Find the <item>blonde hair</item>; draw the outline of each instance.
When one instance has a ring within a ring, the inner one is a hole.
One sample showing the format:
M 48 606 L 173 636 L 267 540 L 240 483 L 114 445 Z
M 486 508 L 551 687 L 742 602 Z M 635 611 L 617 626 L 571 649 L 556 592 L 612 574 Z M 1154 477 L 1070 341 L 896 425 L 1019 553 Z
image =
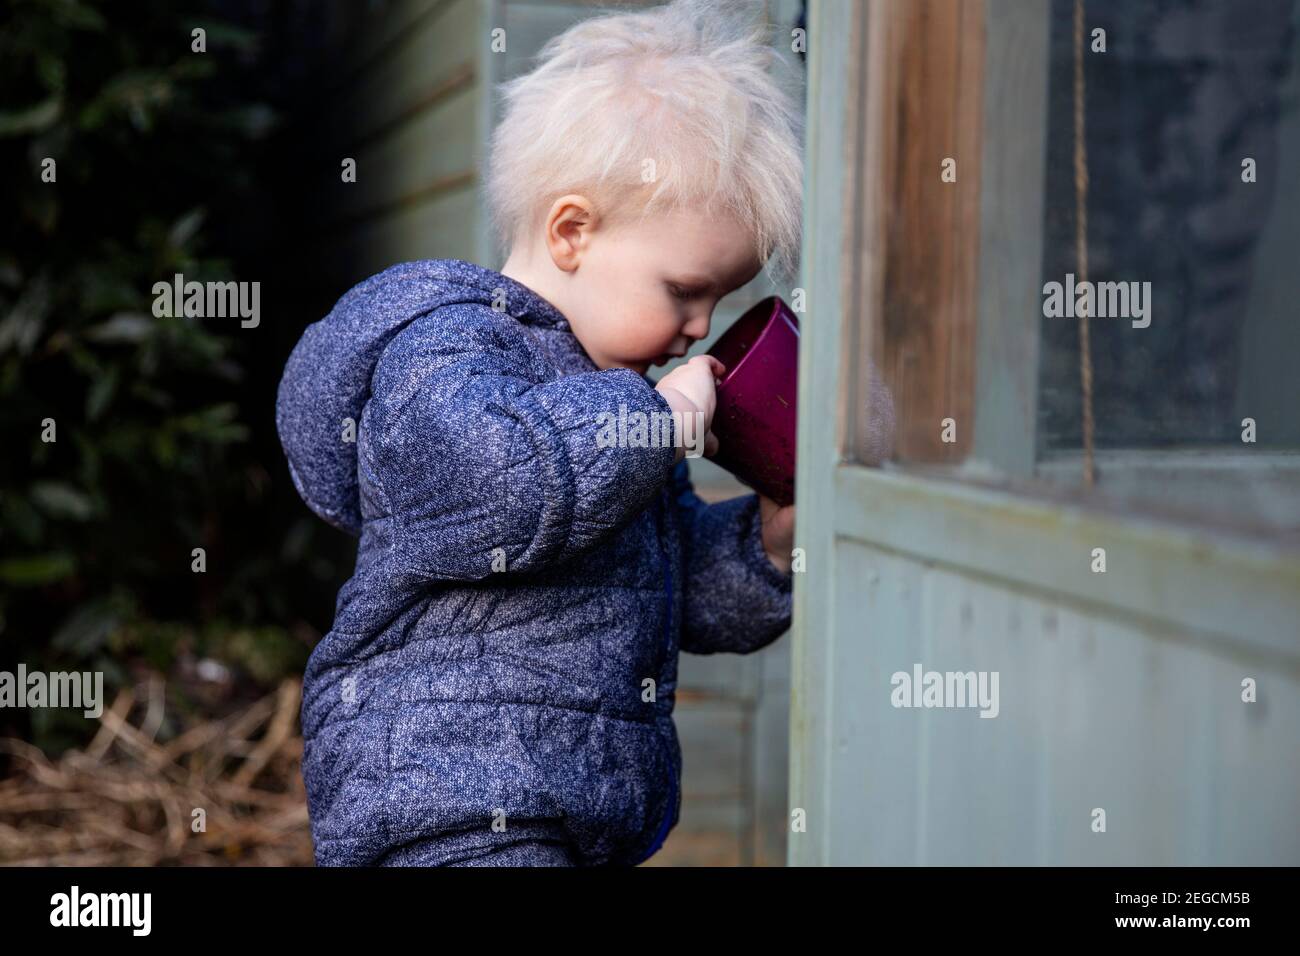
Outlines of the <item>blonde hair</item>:
M 498 86 L 503 116 L 493 135 L 485 189 L 494 236 L 506 252 L 525 230 L 537 227 L 555 199 L 571 191 L 588 195 L 608 221 L 624 221 L 632 215 L 699 205 L 707 212 L 723 211 L 751 229 L 759 259 L 775 266 L 776 276 L 793 276 L 798 264 L 802 209 L 802 117 L 792 96 L 779 85 L 770 68 L 783 62 L 766 36 L 761 4 L 751 0 L 676 0 L 639 12 L 609 13 L 580 22 L 544 44 L 533 71 Z

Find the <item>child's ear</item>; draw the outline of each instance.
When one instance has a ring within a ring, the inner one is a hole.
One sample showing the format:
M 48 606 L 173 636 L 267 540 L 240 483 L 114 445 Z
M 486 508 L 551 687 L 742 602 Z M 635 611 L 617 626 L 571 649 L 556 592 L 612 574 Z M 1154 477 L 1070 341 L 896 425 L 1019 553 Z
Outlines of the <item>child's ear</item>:
M 590 200 L 579 194 L 568 194 L 557 199 L 553 204 L 545 222 L 545 240 L 549 254 L 557 267 L 566 272 L 573 272 L 578 266 L 581 258 L 590 243 L 592 234 L 598 225 L 598 217 Z

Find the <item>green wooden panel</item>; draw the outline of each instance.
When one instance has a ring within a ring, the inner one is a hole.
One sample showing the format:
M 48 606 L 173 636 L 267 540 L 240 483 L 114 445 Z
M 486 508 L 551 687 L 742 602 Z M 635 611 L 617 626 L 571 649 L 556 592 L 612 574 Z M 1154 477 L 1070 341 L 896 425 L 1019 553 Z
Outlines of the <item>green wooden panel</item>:
M 345 281 L 352 284 L 396 263 L 424 258 L 464 258 L 471 243 L 474 218 L 477 213 L 476 198 L 472 189 L 464 189 L 431 202 L 419 204 L 401 211 L 387 218 L 368 221 L 350 233 L 336 250 L 340 274 L 348 276 Z
M 483 137 L 483 89 L 479 48 L 486 44 L 484 0 L 427 0 L 390 4 L 371 15 L 356 18 L 348 50 L 335 69 L 341 78 L 322 110 L 339 119 L 332 142 L 318 169 L 310 172 L 324 221 L 309 224 L 308 242 L 315 244 L 322 262 L 352 283 L 398 262 L 437 256 L 474 259 L 483 227 L 481 204 L 477 202 L 478 154 Z M 357 182 L 341 182 L 341 161 L 345 156 L 357 160 Z
M 440 15 L 446 6 L 464 0 L 392 0 L 379 4 L 369 2 L 342 5 L 347 14 L 340 19 L 340 34 L 334 38 L 342 50 L 335 65 L 334 75 L 340 84 L 348 84 L 379 66 L 416 33 L 426 21 Z
M 336 215 L 345 219 L 370 215 L 395 216 L 401 211 L 394 207 L 420 200 L 427 193 L 432 199 L 440 189 L 454 188 L 477 181 L 474 152 L 476 140 L 477 90 L 467 86 L 436 107 L 422 112 L 357 154 L 357 183 L 343 185 Z
M 840 630 L 832 690 L 835 758 L 827 770 L 828 816 L 811 824 L 832 830 L 828 865 L 907 864 L 1258 865 L 1293 864 L 1300 858 L 1300 837 L 1292 819 L 1300 786 L 1300 763 L 1290 758 L 1300 726 L 1300 674 L 1244 657 L 1232 646 L 1170 641 L 1159 630 L 1098 608 L 1073 605 L 865 544 L 845 543 L 837 567 Z M 974 709 L 893 707 L 891 675 L 918 663 L 930 671 L 998 671 L 998 714 L 986 720 Z M 1242 678 L 1259 680 L 1260 702 L 1241 702 Z M 1106 811 L 1106 833 L 1092 832 L 1093 808 Z
M 900 473 L 842 466 L 834 471 L 837 534 L 920 559 L 950 566 L 1015 587 L 1059 598 L 1158 628 L 1170 640 L 1205 642 L 1286 670 L 1300 668 L 1300 553 L 1285 545 L 1156 521 L 1135 513 L 1107 513 L 1062 501 L 1032 500 L 1000 490 Z M 1094 548 L 1106 549 L 1106 573 L 1091 571 Z
M 425 103 L 451 77 L 467 66 L 472 70 L 477 45 L 487 41 L 481 30 L 482 12 L 478 0 L 443 0 L 430 6 L 427 13 L 417 19 L 413 29 L 403 35 L 391 54 L 377 59 L 342 91 L 335 108 L 337 116 L 353 118 L 348 130 L 350 137 L 365 141 Z

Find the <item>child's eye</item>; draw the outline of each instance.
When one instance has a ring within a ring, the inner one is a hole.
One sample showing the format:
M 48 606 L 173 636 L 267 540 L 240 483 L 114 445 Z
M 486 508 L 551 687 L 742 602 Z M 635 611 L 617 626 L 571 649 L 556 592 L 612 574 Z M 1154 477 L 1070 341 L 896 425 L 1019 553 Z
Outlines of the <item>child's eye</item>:
M 668 287 L 672 295 L 677 298 L 685 300 L 689 300 L 697 297 L 702 294 L 701 290 L 684 288 L 670 283 Z

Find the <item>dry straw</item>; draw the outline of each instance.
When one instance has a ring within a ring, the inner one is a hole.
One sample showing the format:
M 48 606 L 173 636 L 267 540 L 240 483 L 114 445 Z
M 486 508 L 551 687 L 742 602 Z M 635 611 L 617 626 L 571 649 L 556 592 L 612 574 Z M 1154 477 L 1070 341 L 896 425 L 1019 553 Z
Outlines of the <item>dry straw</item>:
M 123 691 L 101 717 L 100 731 L 84 750 L 69 750 L 54 762 L 35 746 L 17 739 L 0 739 L 0 752 L 10 756 L 10 773 L 0 785 L 0 865 L 146 866 L 171 865 L 309 865 L 314 861 L 300 767 L 303 742 L 298 732 L 300 681 L 288 678 L 278 688 L 238 713 L 197 724 L 167 743 L 156 741 L 158 707 L 145 705 L 137 725 L 129 720 L 136 703 L 132 690 Z M 192 832 L 195 808 L 206 811 L 206 831 Z M 161 703 L 161 681 L 154 681 L 153 703 Z

